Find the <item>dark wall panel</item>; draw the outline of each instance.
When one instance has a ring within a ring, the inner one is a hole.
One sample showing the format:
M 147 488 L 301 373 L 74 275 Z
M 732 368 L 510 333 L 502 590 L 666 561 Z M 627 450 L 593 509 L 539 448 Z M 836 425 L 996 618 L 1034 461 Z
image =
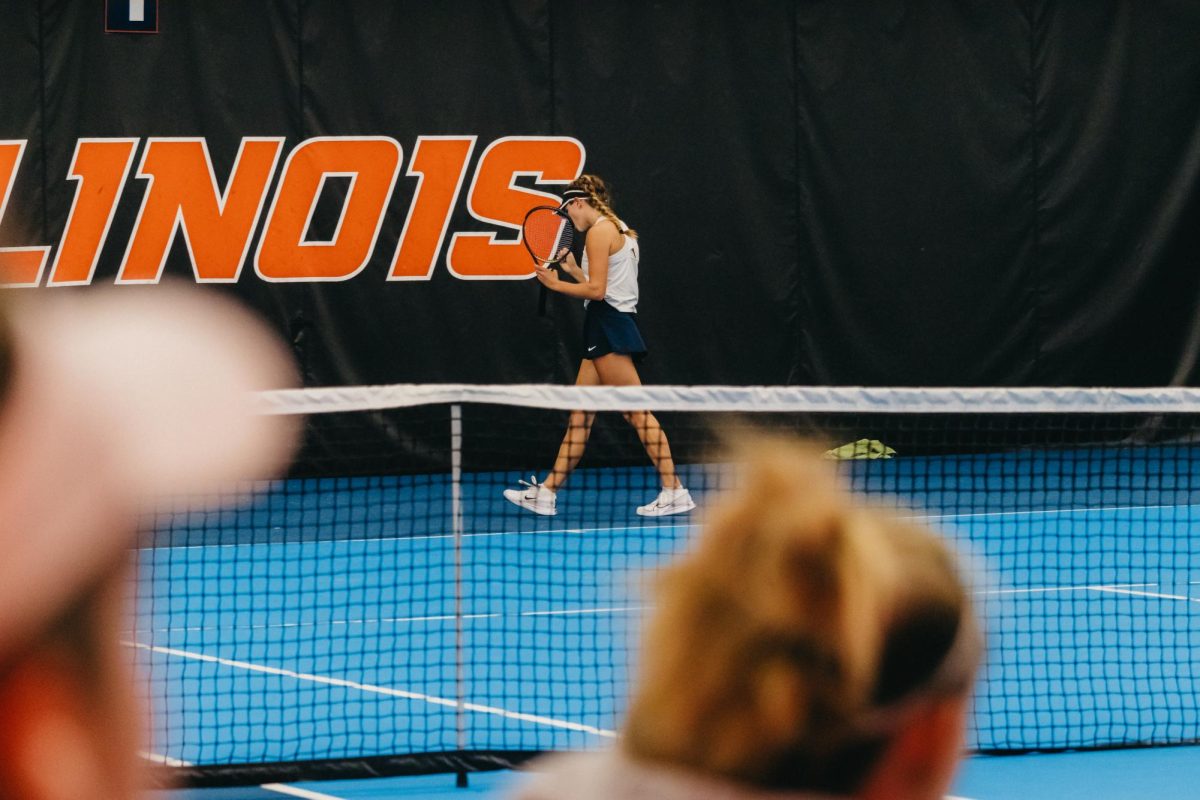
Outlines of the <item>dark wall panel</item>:
M 27 140 L 21 164 L 18 168 L 4 220 L 0 227 L 0 247 L 45 243 L 47 218 L 44 202 L 44 168 L 41 62 L 43 33 L 36 6 L 22 0 L 0 0 L 0 56 L 0 140 Z
M 804 378 L 795 372 L 799 343 L 796 334 L 796 140 L 791 2 L 712 2 L 699 14 L 672 2 L 612 5 L 580 3 L 552 4 L 557 42 L 554 78 L 559 129 L 577 132 L 589 147 L 589 167 L 612 180 L 618 211 L 642 235 L 641 320 L 652 353 L 643 370 L 652 381 L 696 384 L 710 379 L 731 383 L 781 383 Z
M 826 2 L 797 4 L 799 109 L 803 191 L 801 283 L 804 288 L 803 332 L 812 375 L 817 382 L 907 385 L 1023 383 L 1032 377 L 1036 340 L 1030 73 L 1027 20 L 1015 3 Z
M 1038 381 L 1067 384 L 1163 384 L 1173 375 L 1200 298 L 1200 275 L 1195 254 L 1200 251 L 1200 61 L 1200 5 L 1179 1 L 1143 3 L 1102 0 L 1092 3 L 1036 2 L 1035 45 L 1038 106 L 1036 131 L 1039 167 L 1038 222 L 1043 290 L 1043 355 Z
M 65 180 L 78 139 L 89 137 L 205 137 L 219 183 L 227 178 L 243 136 L 296 136 L 299 131 L 298 68 L 294 38 L 297 22 L 293 3 L 160 3 L 160 35 L 105 34 L 102 15 L 94 4 L 72 0 L 44 2 L 43 25 L 46 44 L 45 83 L 49 211 L 53 241 L 57 241 L 74 199 L 76 183 Z M 97 282 L 114 279 L 141 202 L 145 182 L 135 179 L 139 149 L 97 272 Z M 165 273 L 191 279 L 192 269 L 178 240 Z
M 283 137 L 285 156 L 309 137 L 390 136 L 403 148 L 404 160 L 369 264 L 348 281 L 275 283 L 256 275 L 250 254 L 232 291 L 269 317 L 290 341 L 309 385 L 419 381 L 570 381 L 578 368 L 581 303 L 556 296 L 546 318 L 535 316 L 538 288 L 531 280 L 459 280 L 447 270 L 444 246 L 429 281 L 385 280 L 418 183 L 405 173 L 420 135 L 475 136 L 468 184 L 487 145 L 504 136 L 570 136 L 586 146 L 586 169 L 612 181 L 617 211 L 643 235 L 641 320 L 652 353 L 641 369 L 647 381 L 680 383 L 1033 384 L 1155 384 L 1198 378 L 1200 272 L 1196 268 L 1200 144 L 1200 5 L 1182 0 L 937 0 L 821 0 L 548 2 L 267 0 L 255 3 L 162 2 L 158 35 L 109 35 L 92 0 L 0 1 L 0 136 L 29 140 L 0 244 L 58 244 L 76 191 L 66 172 L 81 137 L 204 137 L 223 185 L 244 136 Z M 112 283 L 136 222 L 146 181 L 129 177 L 92 283 Z M 334 231 L 348 184 L 331 183 L 313 215 L 314 229 Z M 460 194 L 447 231 L 513 233 L 473 218 Z M 178 236 L 164 273 L 190 281 L 193 267 Z
M 426 2 L 350 3 L 320 0 L 303 4 L 304 117 L 307 135 L 385 135 L 396 139 L 404 150 L 404 162 L 371 265 L 354 281 L 292 288 L 306 297 L 322 351 L 311 355 L 325 366 L 314 368 L 335 383 L 372 383 L 402 381 L 466 381 L 489 382 L 548 379 L 559 366 L 552 346 L 526 347 L 520 343 L 550 341 L 546 322 L 535 317 L 536 295 L 531 281 L 462 281 L 449 274 L 442 259 L 429 282 L 386 282 L 386 275 L 416 188 L 416 178 L 405 175 L 418 135 L 474 135 L 478 137 L 463 188 L 464 193 L 484 147 L 504 136 L 550 134 L 552 116 L 547 8 L 542 3 Z M 461 196 L 450 230 L 480 230 L 482 224 L 471 219 Z M 496 335 L 481 335 L 490 327 Z

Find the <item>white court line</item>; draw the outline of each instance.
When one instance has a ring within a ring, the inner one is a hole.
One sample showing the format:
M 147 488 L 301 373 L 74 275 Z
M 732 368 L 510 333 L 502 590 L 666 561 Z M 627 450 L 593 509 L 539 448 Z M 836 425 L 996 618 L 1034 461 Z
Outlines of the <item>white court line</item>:
M 605 533 L 616 531 L 634 531 L 683 529 L 699 527 L 698 523 L 674 523 L 653 525 L 568 528 L 541 530 L 511 530 L 473 533 L 464 533 L 463 538 L 474 538 L 516 535 L 574 534 Z M 361 539 L 344 541 L 389 541 L 412 540 L 431 540 L 453 538 L 453 534 L 431 534 L 407 537 L 392 537 L 385 539 Z
M 451 621 L 455 621 L 459 618 L 451 614 L 439 615 L 399 617 L 366 618 L 221 626 L 222 625 L 142 628 L 142 632 L 158 634 L 198 633 L 221 631 L 275 630 L 324 627 L 341 627 Z M 491 613 L 465 614 L 460 619 L 469 620 L 553 616 L 571 616 L 637 613 L 653 610 L 653 606 L 641 605 L 570 609 L 561 609 L 518 612 L 514 614 Z M 977 590 L 972 593 L 976 596 L 1026 595 L 1085 591 L 1110 591 L 1115 592 L 1157 586 L 1153 583 L 1129 583 L 1123 584 L 1100 585 L 1096 584 L 1048 587 Z M 1169 595 L 1161 595 L 1168 598 L 1185 599 Z
M 192 626 L 140 629 L 142 632 L 157 633 L 195 633 L 225 630 L 267 630 L 317 627 L 322 626 L 353 626 L 375 624 L 389 624 L 415 622 L 452 621 L 459 619 L 454 615 L 436 615 L 432 616 L 398 617 L 392 618 L 315 621 L 270 623 L 264 624 L 222 626 L 218 625 L 204 626 Z M 495 618 L 503 616 L 498 613 L 462 615 L 462 619 L 478 619 Z
M 594 609 L 570 609 L 539 611 L 530 611 L 522 612 L 518 615 L 522 617 L 543 616 L 578 615 L 595 614 L 638 612 L 651 609 L 651 606 L 624 606 L 622 607 L 596 608 Z
M 125 646 L 171 656 L 218 664 L 249 671 L 280 676 L 325 685 L 353 689 L 364 692 L 419 701 L 450 708 L 459 708 L 460 704 L 456 700 L 420 693 L 306 673 L 243 661 L 223 658 L 202 653 L 146 644 L 134 641 L 123 641 Z M 616 738 L 617 732 L 584 724 L 514 711 L 497 707 L 471 703 L 462 703 L 461 708 L 472 712 L 499 716 L 505 718 L 590 734 L 606 738 Z
M 455 621 L 461 618 L 451 614 L 442 615 L 382 618 L 269 623 L 263 624 L 222 626 L 218 625 L 202 626 L 191 626 L 139 629 L 143 632 L 162 634 L 179 633 L 196 633 L 218 631 L 268 630 L 302 628 L 378 625 L 420 622 Z M 462 615 L 462 620 L 555 616 L 594 615 L 638 612 L 649 610 L 650 606 L 622 606 L 612 607 L 526 611 L 513 614 L 491 613 L 469 614 Z
M 1135 511 L 1158 510 L 1174 508 L 1193 508 L 1191 504 L 1185 505 L 1163 505 L 1125 506 L 1090 508 L 1073 508 L 1005 511 L 917 516 L 906 518 L 911 520 L 924 521 L 930 521 L 994 517 L 1052 515 L 1082 513 L 1104 513 L 1116 511 Z
M 1092 508 L 1070 508 L 949 514 L 905 515 L 902 519 L 924 522 L 993 517 L 1015 517 L 1047 515 L 1105 513 L 1119 511 L 1140 511 L 1196 507 L 1189 505 L 1163 505 L 1123 506 Z M 232 548 L 270 545 L 289 545 L 326 543 L 330 542 L 347 543 L 413 541 L 454 539 L 453 534 L 431 534 L 414 536 L 360 537 L 341 539 L 326 539 L 291 541 L 243 542 L 214 544 L 150 546 L 137 548 L 138 551 L 183 550 Z M 479 538 L 521 535 L 539 535 L 605 533 L 615 531 L 634 531 L 686 529 L 699 527 L 699 523 L 677 523 L 652 525 L 567 528 L 540 530 L 506 530 L 463 534 L 463 538 Z
M 342 544 L 376 542 L 392 542 L 454 539 L 454 534 L 430 534 L 413 536 L 363 537 L 340 539 L 310 539 L 295 541 L 241 542 L 214 544 L 147 546 L 136 548 L 137 552 L 148 551 L 212 549 L 283 545 L 304 545 L 333 543 Z M 699 527 L 699 523 L 676 523 L 654 525 L 569 528 L 538 530 L 509 530 L 461 534 L 463 538 L 478 538 L 523 535 L 576 534 L 603 533 L 617 531 L 672 530 Z
M 1163 599 L 1182 600 L 1190 602 L 1200 603 L 1200 599 L 1187 596 L 1153 592 L 1135 591 L 1129 589 L 1112 587 L 1095 587 L 1096 591 L 1118 594 L 1156 598 Z
M 1133 583 L 1131 584 L 1096 585 L 1082 585 L 1055 587 L 1026 588 L 1022 589 L 1015 588 L 1009 589 L 982 590 L 974 591 L 974 595 L 997 595 L 1036 594 L 1081 591 L 1116 591 L 1141 587 L 1150 587 L 1158 585 L 1151 583 Z
M 331 795 L 311 791 L 283 784 L 273 783 L 275 784 L 263 784 L 260 788 L 269 791 L 301 798 L 308 800 L 340 800 L 342 799 Z
M 160 765 L 174 767 L 181 767 L 192 766 L 191 762 L 178 759 L 162 754 L 144 751 L 139 751 L 138 755 L 143 759 Z

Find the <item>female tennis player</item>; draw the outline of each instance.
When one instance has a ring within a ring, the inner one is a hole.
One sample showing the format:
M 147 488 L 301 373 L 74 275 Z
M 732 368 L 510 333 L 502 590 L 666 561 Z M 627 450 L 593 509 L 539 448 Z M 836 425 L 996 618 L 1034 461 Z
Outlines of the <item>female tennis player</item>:
M 537 279 L 548 289 L 585 300 L 584 353 L 575 385 L 641 385 L 635 363 L 647 354 L 637 323 L 639 245 L 636 232 L 628 228 L 612 211 L 609 192 L 603 180 L 594 175 L 584 175 L 572 182 L 564 193 L 560 210 L 586 238 L 581 266 L 569 253 L 562 262 L 563 269 L 575 282 L 562 281 L 554 270 L 542 265 L 536 266 Z M 595 416 L 594 412 L 575 411 L 572 415 L 553 467 L 544 481 L 519 482 L 526 488 L 505 490 L 504 497 L 522 508 L 544 515 L 556 515 L 556 493 L 582 457 Z M 662 490 L 652 502 L 637 508 L 638 515 L 661 516 L 688 512 L 696 505 L 677 477 L 667 438 L 655 416 L 647 411 L 624 412 L 625 419 L 633 426 L 661 478 Z
M 969 698 L 984 646 L 962 574 L 944 540 L 924 526 L 889 511 L 864 508 L 851 498 L 832 465 L 804 446 L 780 438 L 748 442 L 736 488 L 716 502 L 692 552 L 667 570 L 660 585 L 639 658 L 641 676 L 617 746 L 611 751 L 552 757 L 532 768 L 538 775 L 514 794 L 518 800 L 680 799 L 697 800 L 941 800 L 950 785 L 962 751 Z

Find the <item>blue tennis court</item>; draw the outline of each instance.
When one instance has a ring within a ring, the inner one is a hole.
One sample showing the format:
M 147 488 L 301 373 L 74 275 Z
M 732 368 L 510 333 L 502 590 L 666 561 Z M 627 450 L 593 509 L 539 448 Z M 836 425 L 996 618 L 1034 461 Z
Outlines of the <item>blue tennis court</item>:
M 654 492 L 650 469 L 579 470 L 554 517 L 535 517 L 504 503 L 499 488 L 516 483 L 517 473 L 465 474 L 461 486 L 462 536 L 452 535 L 452 488 L 444 476 L 289 481 L 237 511 L 189 517 L 143 552 L 138 625 L 129 642 L 151 677 L 150 693 L 158 714 L 153 751 L 162 758 L 191 763 L 255 763 L 462 750 L 537 750 L 599 747 L 613 739 L 627 694 L 639 621 L 647 608 L 646 579 L 690 540 L 699 517 L 641 518 L 632 510 Z M 1200 633 L 1193 586 L 1200 577 L 1191 531 L 1200 514 L 1180 465 L 1195 463 L 1192 448 L 1146 448 L 1102 450 L 911 458 L 847 463 L 855 487 L 873 497 L 899 500 L 965 546 L 976 569 L 979 602 L 991 645 L 973 716 L 972 746 L 984 750 L 1042 749 L 1193 739 L 1200 719 L 1191 667 Z M 721 469 L 692 467 L 684 478 L 691 486 L 720 486 L 729 480 Z
M 461 614 L 456 614 L 456 537 L 446 532 L 386 536 L 381 524 L 346 519 L 343 538 L 246 544 L 218 543 L 149 549 L 141 552 L 144 578 L 137 643 L 159 690 L 169 698 L 156 750 L 174 760 L 243 763 L 460 749 L 460 699 L 465 747 L 477 749 L 593 748 L 612 737 L 625 688 L 631 638 L 645 602 L 636 588 L 636 574 L 660 564 L 686 542 L 692 526 L 679 520 L 588 526 L 568 513 L 552 518 L 531 517 L 504 502 L 496 493 L 488 519 L 467 519 L 461 542 Z M 444 485 L 346 489 L 355 509 L 409 504 L 413 495 L 425 494 L 433 505 L 444 504 Z M 485 502 L 466 485 L 467 507 Z M 506 522 L 512 530 L 485 530 L 483 523 Z M 494 479 L 474 486 L 491 491 Z

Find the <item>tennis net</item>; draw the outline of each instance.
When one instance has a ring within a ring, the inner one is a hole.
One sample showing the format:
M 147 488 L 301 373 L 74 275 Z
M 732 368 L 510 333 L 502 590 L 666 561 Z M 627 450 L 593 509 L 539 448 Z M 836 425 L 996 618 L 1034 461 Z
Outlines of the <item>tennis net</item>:
M 971 717 L 970 745 L 979 752 L 1003 752 L 1183 743 L 1200 739 L 1200 685 L 1191 668 L 1200 654 L 1200 545 L 1191 532 L 1200 514 L 1200 390 L 748 388 L 716 387 L 391 386 L 301 390 L 265 395 L 267 413 L 306 414 L 307 439 L 292 473 L 222 511 L 155 514 L 140 549 L 136 620 L 128 638 L 155 710 L 152 757 L 195 785 L 500 768 L 544 751 L 604 747 L 617 732 L 633 673 L 639 624 L 648 608 L 647 580 L 695 535 L 706 501 L 734 480 L 721 455 L 723 439 L 747 428 L 814 437 L 838 460 L 855 492 L 875 502 L 898 503 L 969 551 L 980 566 L 977 590 L 990 647 Z M 644 409 L 653 409 L 696 510 L 658 517 L 637 513 L 657 498 L 661 480 L 627 416 L 645 426 Z M 568 424 L 585 422 L 595 413 L 586 452 L 546 515 L 505 500 L 506 488 L 539 502 L 519 481 L 547 477 Z

